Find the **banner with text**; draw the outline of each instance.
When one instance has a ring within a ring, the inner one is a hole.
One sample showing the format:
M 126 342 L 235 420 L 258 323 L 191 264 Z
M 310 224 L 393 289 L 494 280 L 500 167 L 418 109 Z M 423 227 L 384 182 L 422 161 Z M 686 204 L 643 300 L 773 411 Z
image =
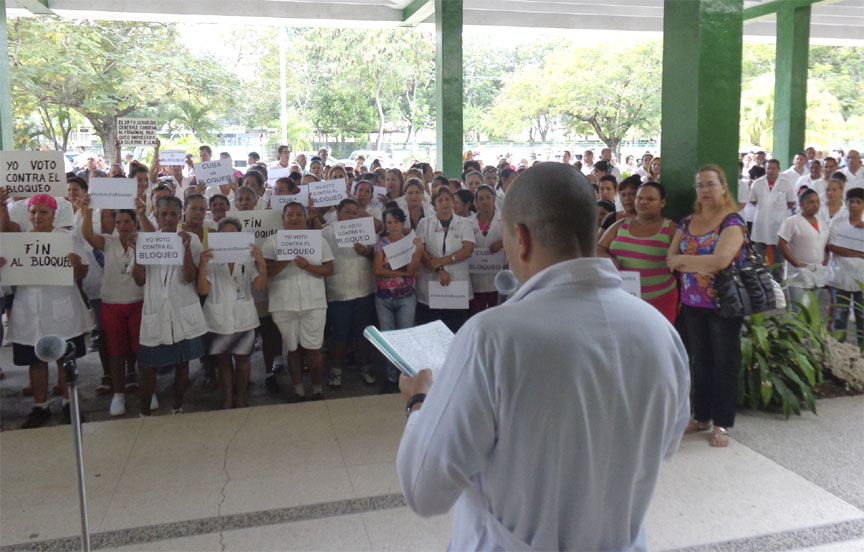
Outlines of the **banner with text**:
M 68 257 L 73 250 L 72 234 L 65 232 L 17 232 L 0 234 L 0 256 L 6 257 L 6 264 L 0 271 L 0 283 L 4 286 L 29 285 L 46 285 L 69 286 L 74 285 L 74 271 Z
M 272 188 L 274 188 L 277 180 L 290 176 L 291 172 L 290 168 L 279 168 L 275 169 L 268 169 L 268 175 L 267 184 Z
M 198 184 L 203 184 L 208 187 L 221 185 L 230 183 L 234 173 L 230 160 L 223 160 L 194 163 L 194 173 Z
M 336 206 L 344 199 L 348 198 L 346 184 L 343 179 L 338 179 L 319 182 L 309 182 L 309 194 L 314 203 L 314 207 L 319 207 Z
M 135 209 L 135 200 L 137 196 L 137 183 L 136 179 L 117 178 L 91 178 L 89 182 L 90 208 L 95 209 Z
M 639 272 L 635 271 L 618 271 L 622 279 L 622 289 L 626 292 L 638 298 L 641 298 L 641 276 Z
M 383 247 L 386 258 L 391 270 L 397 270 L 409 264 L 415 252 L 416 248 L 414 241 L 417 238 L 413 229 L 407 236 L 395 242 L 388 244 Z
M 308 196 L 309 198 L 308 186 L 304 185 L 302 186 L 298 186 L 299 191 L 297 194 L 289 195 L 270 195 L 270 205 L 272 210 L 277 210 L 281 213 L 285 205 L 289 203 L 301 203 L 305 208 L 308 204 Z
M 219 263 L 234 263 L 249 264 L 255 261 L 251 254 L 251 244 L 254 244 L 255 238 L 254 234 L 250 232 L 210 232 L 208 235 L 208 247 L 213 250 L 214 256 L 212 262 Z
M 387 189 L 386 187 L 378 186 L 373 186 L 373 195 L 369 205 L 377 207 L 383 210 L 385 204 L 388 200 L 386 199 Z M 385 199 L 381 199 L 382 195 Z
M 159 163 L 161 167 L 174 166 L 184 166 L 186 161 L 186 152 L 183 150 L 160 150 L 159 157 Z
M 433 309 L 469 309 L 469 281 L 451 281 L 449 285 L 445 286 L 441 285 L 438 281 L 433 280 L 429 282 L 429 307 Z
M 476 274 L 496 274 L 507 267 L 507 263 L 506 252 L 502 249 L 493 254 L 488 248 L 475 248 L 472 255 L 469 259 L 469 273 Z
M 138 233 L 136 245 L 136 262 L 141 265 L 183 265 L 184 253 L 182 239 L 178 234 L 157 232 L 150 233 Z
M 370 216 L 346 221 L 335 221 L 333 224 L 337 245 L 341 248 L 346 248 L 353 247 L 354 243 L 359 243 L 363 245 L 373 245 L 377 242 L 377 237 L 374 226 L 374 219 Z
M 0 163 L 2 163 L 3 176 L 2 183 L 5 187 L 10 197 L 30 197 L 40 194 L 62 197 L 67 194 L 66 188 L 65 167 L 62 152 L 12 151 L 0 151 Z
M 283 228 L 281 211 L 272 210 L 232 211 L 228 211 L 225 216 L 229 217 L 239 219 L 243 225 L 242 231 L 254 234 L 255 244 L 260 247 L 265 239 Z
M 276 245 L 276 256 L 277 260 L 292 260 L 299 255 L 312 264 L 320 264 L 322 261 L 322 239 L 321 230 L 281 230 L 277 232 Z
M 157 139 L 157 123 L 155 119 L 137 118 L 117 118 L 117 135 L 118 139 L 123 146 L 155 146 Z

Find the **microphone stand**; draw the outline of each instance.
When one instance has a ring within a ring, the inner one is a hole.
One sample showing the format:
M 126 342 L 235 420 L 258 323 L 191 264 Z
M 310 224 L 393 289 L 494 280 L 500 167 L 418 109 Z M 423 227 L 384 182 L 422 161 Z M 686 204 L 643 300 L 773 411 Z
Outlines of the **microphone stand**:
M 81 539 L 81 548 L 83 552 L 91 552 L 91 546 L 86 503 L 85 482 L 83 462 L 82 437 L 77 385 L 77 364 L 73 354 L 61 360 L 69 389 L 72 423 L 77 464 L 77 472 L 82 534 Z

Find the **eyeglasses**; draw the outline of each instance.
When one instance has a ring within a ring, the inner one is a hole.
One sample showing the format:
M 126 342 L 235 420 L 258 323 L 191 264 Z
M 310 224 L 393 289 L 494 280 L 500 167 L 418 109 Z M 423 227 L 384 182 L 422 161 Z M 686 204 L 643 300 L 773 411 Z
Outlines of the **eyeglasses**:
M 709 183 L 698 183 L 693 186 L 697 190 L 708 189 L 712 189 L 720 186 L 716 183 L 713 182 Z

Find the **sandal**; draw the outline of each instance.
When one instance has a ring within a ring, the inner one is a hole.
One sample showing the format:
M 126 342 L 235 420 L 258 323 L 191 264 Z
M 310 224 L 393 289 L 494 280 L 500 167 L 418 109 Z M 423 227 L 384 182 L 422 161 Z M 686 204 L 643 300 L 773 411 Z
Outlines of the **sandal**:
M 710 441 L 710 446 L 715 447 L 722 448 L 727 447 L 729 443 L 728 432 L 724 427 L 714 426 L 712 434 Z
M 706 431 L 710 428 L 710 424 L 707 422 L 701 422 L 691 419 L 688 424 L 684 432 L 684 436 L 692 433 Z

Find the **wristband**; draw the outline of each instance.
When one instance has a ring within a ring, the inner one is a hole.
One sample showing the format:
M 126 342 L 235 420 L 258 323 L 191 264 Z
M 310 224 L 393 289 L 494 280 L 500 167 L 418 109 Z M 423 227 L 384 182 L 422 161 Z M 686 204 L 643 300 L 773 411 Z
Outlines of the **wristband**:
M 409 415 L 413 412 L 412 407 L 418 403 L 422 403 L 426 399 L 427 395 L 423 393 L 418 393 L 409 398 L 406 407 L 406 417 L 411 416 Z
M 435 273 L 439 273 L 440 271 L 444 270 L 444 266 L 443 265 L 438 267 L 434 270 Z

